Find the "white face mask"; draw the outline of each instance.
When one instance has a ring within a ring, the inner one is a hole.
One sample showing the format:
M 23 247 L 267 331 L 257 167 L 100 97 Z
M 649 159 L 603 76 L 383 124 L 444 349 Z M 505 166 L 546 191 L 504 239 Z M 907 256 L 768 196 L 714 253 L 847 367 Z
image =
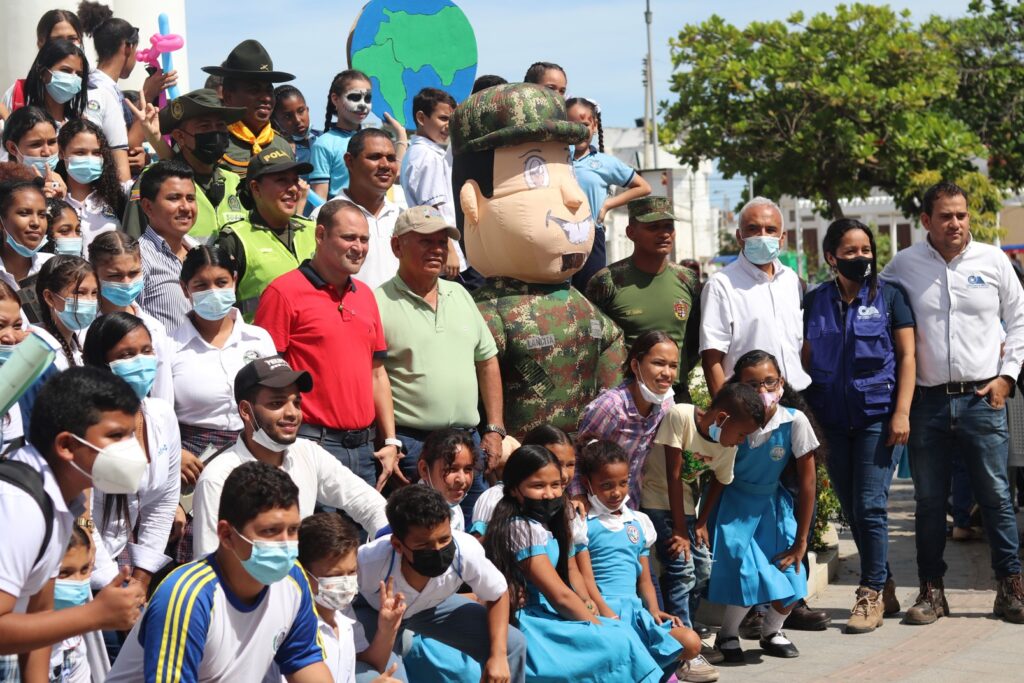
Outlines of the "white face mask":
M 629 500 L 629 496 L 627 495 L 623 498 L 622 502 L 614 509 L 607 507 L 594 493 L 590 492 L 586 495 L 591 506 L 591 512 L 599 516 L 604 515 L 610 515 L 618 513 L 626 504 Z
M 673 389 L 671 387 L 665 392 L 661 394 L 656 393 L 647 386 L 639 369 L 638 364 L 636 372 L 639 389 L 644 400 L 656 405 L 660 405 L 670 398 L 674 395 Z
M 137 493 L 148 463 L 145 453 L 139 443 L 134 437 L 109 444 L 102 449 L 77 436 L 72 434 L 73 438 L 99 452 L 93 464 L 91 474 L 86 472 L 73 461 L 69 463 L 81 473 L 90 478 L 96 488 L 108 495 Z
M 318 585 L 318 592 L 314 600 L 327 609 L 336 610 L 342 610 L 350 604 L 358 592 L 358 579 L 357 575 L 326 577 L 320 578 L 314 577 Z
M 281 453 L 287 450 L 291 444 L 283 444 L 276 441 L 261 427 L 255 416 L 254 410 L 252 413 L 252 421 L 256 428 L 253 433 L 252 438 L 254 442 L 266 449 L 276 453 Z

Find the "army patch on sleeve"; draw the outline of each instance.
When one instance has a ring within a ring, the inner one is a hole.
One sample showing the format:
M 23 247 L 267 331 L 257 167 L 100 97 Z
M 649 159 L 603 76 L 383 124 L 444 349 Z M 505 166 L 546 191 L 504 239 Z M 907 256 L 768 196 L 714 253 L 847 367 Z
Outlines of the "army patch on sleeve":
M 673 306 L 675 317 L 681 321 L 687 319 L 690 309 L 690 305 L 684 300 L 679 300 Z

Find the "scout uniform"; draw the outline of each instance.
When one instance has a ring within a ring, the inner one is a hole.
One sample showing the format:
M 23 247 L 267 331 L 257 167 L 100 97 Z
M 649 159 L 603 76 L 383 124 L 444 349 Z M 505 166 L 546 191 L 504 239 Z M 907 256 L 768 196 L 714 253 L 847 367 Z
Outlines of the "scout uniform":
M 239 80 L 278 83 L 294 80 L 294 74 L 274 71 L 272 59 L 262 44 L 250 38 L 237 45 L 230 53 L 222 65 L 202 67 L 202 71 L 217 76 Z M 260 131 L 251 131 L 243 121 L 237 120 L 228 127 L 229 139 L 228 147 L 218 165 L 245 178 L 250 158 L 264 150 L 277 150 L 291 152 L 292 147 L 286 138 L 276 133 L 268 121 Z
M 305 260 L 311 258 L 316 247 L 314 222 L 303 217 L 292 216 L 286 229 L 279 231 L 267 226 L 257 210 L 253 209 L 245 216 L 224 225 L 215 243 L 236 258 L 238 265 L 237 301 L 246 321 L 252 321 L 261 294 L 274 279 L 296 268 Z M 296 170 L 299 174 L 308 173 L 311 167 L 308 163 L 297 162 L 289 149 L 285 152 L 270 148 L 254 156 L 247 164 L 249 171 L 248 180 L 255 180 L 267 174 Z
M 237 194 L 240 178 L 236 173 L 215 167 L 211 176 L 205 178 L 197 175 L 195 179 L 196 191 L 197 216 L 195 224 L 188 234 L 201 242 L 208 241 L 223 224 L 243 218 L 246 213 L 238 199 Z M 160 112 L 160 127 L 163 134 L 168 134 L 183 123 L 191 119 L 208 116 L 217 116 L 229 124 L 238 121 L 245 109 L 223 107 L 214 90 L 200 89 L 178 97 Z M 123 230 L 138 239 L 145 230 L 147 223 L 140 204 L 141 174 L 132 189 L 123 220 Z M 185 156 L 179 153 L 175 158 L 188 166 Z
M 623 329 L 626 347 L 630 346 L 645 332 L 659 330 L 666 332 L 678 346 L 681 365 L 675 388 L 676 402 L 690 403 L 687 379 L 698 358 L 700 319 L 700 285 L 697 275 L 690 269 L 667 260 L 662 273 L 652 274 L 636 269 L 630 256 L 597 272 L 587 285 L 586 296 Z M 671 213 L 671 204 L 667 197 L 648 196 L 628 202 L 629 220 L 634 223 L 650 223 L 666 220 L 677 220 Z

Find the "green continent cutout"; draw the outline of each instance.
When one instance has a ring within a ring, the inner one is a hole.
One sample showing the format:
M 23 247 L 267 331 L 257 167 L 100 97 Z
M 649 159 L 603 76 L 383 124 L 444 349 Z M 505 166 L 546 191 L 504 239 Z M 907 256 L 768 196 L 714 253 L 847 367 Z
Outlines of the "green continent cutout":
M 384 13 L 389 17 L 389 22 L 382 22 L 375 40 L 378 44 L 388 40 L 393 42 L 395 58 L 400 65 L 417 72 L 428 64 L 432 66 L 446 87 L 452 83 L 456 72 L 473 65 L 477 62 L 477 52 L 472 29 L 466 17 L 457 7 L 452 6 L 430 15 L 411 15 L 401 11 L 396 12 L 384 9 Z
M 396 59 L 392 42 L 389 40 L 383 44 L 379 42 L 355 52 L 352 56 L 352 68 L 374 75 L 378 78 L 381 93 L 385 101 L 390 107 L 393 116 L 401 120 L 406 96 L 406 92 L 402 77 L 404 67 Z

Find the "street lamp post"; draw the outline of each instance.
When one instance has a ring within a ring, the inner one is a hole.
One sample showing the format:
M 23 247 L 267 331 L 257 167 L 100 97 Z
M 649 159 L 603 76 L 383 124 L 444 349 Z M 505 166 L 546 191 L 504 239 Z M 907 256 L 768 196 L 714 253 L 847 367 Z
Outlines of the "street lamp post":
M 645 20 L 647 29 L 647 62 L 646 77 L 650 110 L 650 134 L 654 168 L 658 168 L 658 132 L 652 52 L 652 13 L 650 9 L 650 0 L 646 0 Z

